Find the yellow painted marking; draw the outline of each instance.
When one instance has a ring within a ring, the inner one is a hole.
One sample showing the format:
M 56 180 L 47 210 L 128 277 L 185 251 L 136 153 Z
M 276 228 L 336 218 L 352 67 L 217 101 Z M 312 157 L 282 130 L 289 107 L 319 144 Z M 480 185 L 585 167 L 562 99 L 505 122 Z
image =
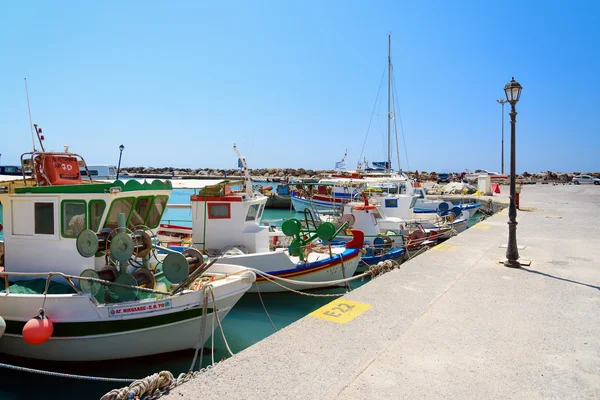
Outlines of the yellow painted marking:
M 433 247 L 432 250 L 442 251 L 455 252 L 458 247 L 459 246 L 444 244 L 440 244 L 438 245 Z
M 523 211 L 534 211 L 538 209 L 535 207 L 520 207 L 520 210 Z
M 331 302 L 309 314 L 311 316 L 322 319 L 338 323 L 345 324 L 351 321 L 371 308 L 370 304 L 361 303 L 345 299 L 338 299 Z
M 489 225 L 485 225 L 477 224 L 473 226 L 472 227 L 472 228 L 479 229 L 489 229 L 492 227 Z

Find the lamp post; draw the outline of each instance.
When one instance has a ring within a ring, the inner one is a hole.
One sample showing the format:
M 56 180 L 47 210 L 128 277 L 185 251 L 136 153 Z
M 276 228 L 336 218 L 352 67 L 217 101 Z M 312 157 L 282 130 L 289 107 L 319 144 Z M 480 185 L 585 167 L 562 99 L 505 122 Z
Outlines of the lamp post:
M 118 181 L 120 172 L 120 167 L 122 155 L 122 153 L 124 149 L 124 145 L 122 143 L 119 147 L 120 153 L 118 165 L 117 172 L 116 180 L 117 179 Z
M 504 174 L 504 105 L 507 101 L 503 99 L 499 99 L 496 101 L 502 105 L 502 137 L 501 156 L 501 174 Z
M 515 152 L 516 142 L 515 136 L 516 120 L 517 113 L 515 108 L 516 104 L 519 100 L 522 89 L 521 85 L 513 79 L 505 86 L 504 90 L 508 102 L 511 106 L 511 110 L 509 114 L 511 118 L 511 161 L 510 184 L 509 223 L 508 221 L 509 231 L 509 235 L 506 256 L 507 260 L 503 263 L 507 267 L 511 267 L 516 268 L 520 267 L 516 236 L 516 209 L 515 198 L 516 188 L 515 184 L 516 178 L 516 156 Z

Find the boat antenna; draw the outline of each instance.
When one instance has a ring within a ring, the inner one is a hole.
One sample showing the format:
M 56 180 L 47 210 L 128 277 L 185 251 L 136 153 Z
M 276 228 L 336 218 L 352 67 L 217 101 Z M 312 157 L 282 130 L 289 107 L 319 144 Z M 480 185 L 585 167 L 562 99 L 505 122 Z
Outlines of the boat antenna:
M 29 97 L 28 92 L 28 87 L 26 78 L 24 78 L 26 93 L 27 104 L 29 116 L 30 124 L 31 135 L 33 151 L 36 151 L 35 144 L 33 125 L 30 107 Z
M 238 156 L 238 165 L 242 166 L 245 178 L 246 194 L 247 192 L 248 196 L 253 197 L 253 192 L 251 178 L 245 160 L 245 158 L 241 155 L 236 146 L 234 143 L 233 148 L 234 150 Z

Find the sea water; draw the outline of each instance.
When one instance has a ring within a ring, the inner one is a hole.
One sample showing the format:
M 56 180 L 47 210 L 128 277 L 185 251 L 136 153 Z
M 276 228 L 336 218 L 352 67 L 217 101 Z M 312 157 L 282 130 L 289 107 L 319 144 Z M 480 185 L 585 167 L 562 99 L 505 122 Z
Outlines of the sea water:
M 230 312 L 222 323 L 227 342 L 234 354 L 258 342 L 333 300 L 332 297 L 310 297 L 288 292 L 284 293 L 263 293 L 260 297 L 253 293 L 246 293 Z M 24 359 L 0 354 L 0 363 L 22 366 L 39 369 L 83 375 L 108 377 L 141 378 L 162 370 L 170 370 L 176 378 L 178 374 L 189 370 L 194 353 L 192 349 L 183 351 L 124 360 L 93 362 L 50 362 Z M 98 398 L 112 389 L 125 384 L 88 381 L 60 378 L 0 368 L 1 383 L 0 388 L 0 399 L 24 399 L 47 398 L 67 399 Z M 206 344 L 202 366 L 212 363 L 211 346 L 214 350 L 214 358 L 216 362 L 229 357 L 220 330 L 216 327 L 214 337 L 214 347 L 210 339 Z M 163 222 L 191 226 L 191 208 L 170 208 L 164 213 Z M 303 218 L 304 214 L 286 210 L 264 210 L 263 221 L 273 221 L 274 225 L 280 226 L 283 220 L 292 217 Z M 171 204 L 188 204 L 192 190 L 175 190 L 169 199 Z M 311 290 L 311 294 L 319 294 L 346 293 L 346 288 L 339 288 Z M 351 288 L 358 288 L 369 281 L 354 280 L 351 284 Z M 469 220 L 469 226 L 476 224 L 481 214 L 477 213 Z M 213 320 L 207 320 L 208 328 Z M 170 340 L 168 336 L 160 340 Z M 0 223 L 2 217 L 0 207 Z

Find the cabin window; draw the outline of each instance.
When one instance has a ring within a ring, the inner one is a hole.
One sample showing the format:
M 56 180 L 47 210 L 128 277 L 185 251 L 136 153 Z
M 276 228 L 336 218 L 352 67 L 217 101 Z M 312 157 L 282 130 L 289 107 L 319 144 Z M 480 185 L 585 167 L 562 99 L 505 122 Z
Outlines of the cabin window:
M 259 209 L 258 214 L 256 218 L 259 222 L 262 217 L 262 216 L 264 209 L 265 205 L 263 204 L 261 204 Z
M 34 205 L 34 211 L 35 225 L 34 234 L 41 234 L 54 235 L 54 203 L 44 202 L 35 202 Z
M 92 231 L 96 232 L 99 230 L 102 217 L 105 210 L 106 204 L 103 200 L 93 200 L 89 202 L 89 226 Z
M 16 167 L 7 166 L 5 167 L 4 168 L 4 172 L 7 173 L 14 173 L 18 172 Z
M 157 227 L 160 223 L 160 221 L 165 210 L 168 199 L 168 196 L 156 196 L 153 201 L 146 219 L 146 224 L 149 228 L 153 229 Z
M 248 212 L 246 217 L 246 221 L 252 221 L 256 220 L 259 212 L 259 206 L 258 204 L 254 204 L 254 205 L 249 206 Z
M 398 199 L 385 199 L 385 207 L 388 208 L 398 208 Z
M 153 202 L 153 197 L 141 197 L 137 199 L 133 208 L 132 214 L 130 218 L 130 225 L 136 226 L 145 224 L 148 213 Z
M 88 169 L 90 176 L 98 176 L 99 174 L 98 170 L 94 170 Z M 82 175 L 86 174 L 86 173 L 85 169 L 83 169 L 80 171 Z
M 62 207 L 62 237 L 72 238 L 77 237 L 82 231 L 86 229 L 86 205 L 85 201 L 77 200 L 66 200 L 61 203 Z
M 122 198 L 116 200 L 112 202 L 108 216 L 106 221 L 104 225 L 105 228 L 114 229 L 118 227 L 118 215 L 121 213 L 125 213 L 127 222 L 129 220 L 129 216 L 135 199 L 133 198 Z
M 415 205 L 418 198 L 415 195 L 412 199 L 411 203 L 409 207 L 410 208 L 414 208 Z
M 209 219 L 226 219 L 231 218 L 230 203 L 212 203 L 208 205 L 208 215 Z

